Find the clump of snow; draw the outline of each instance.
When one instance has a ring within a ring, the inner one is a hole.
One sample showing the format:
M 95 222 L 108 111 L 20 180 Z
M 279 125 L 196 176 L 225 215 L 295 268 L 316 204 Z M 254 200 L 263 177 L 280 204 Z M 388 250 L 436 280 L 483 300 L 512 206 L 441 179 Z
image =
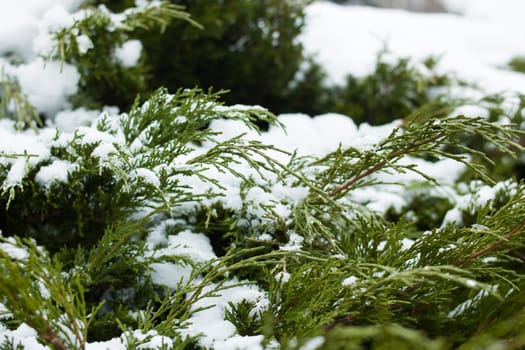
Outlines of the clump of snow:
M 454 244 L 450 244 L 445 247 L 440 247 L 438 250 L 439 253 L 441 253 L 453 250 L 457 248 L 458 247 Z
M 324 344 L 325 340 L 324 336 L 318 336 L 308 340 L 305 344 L 300 347 L 300 350 L 316 350 L 318 349 Z
M 485 108 L 477 105 L 465 105 L 458 107 L 450 114 L 453 115 L 462 115 L 474 117 L 480 117 L 487 118 L 490 116 L 490 112 Z
M 67 97 L 77 93 L 77 86 L 80 76 L 75 66 L 57 61 L 45 61 L 41 58 L 38 58 L 29 63 L 16 66 L 5 71 L 9 74 L 12 73 L 17 79 L 23 92 L 28 96 L 29 102 L 37 108 L 41 112 L 52 116 L 63 108 L 68 106 Z
M 220 350 L 263 350 L 262 342 L 264 338 L 264 335 L 246 336 L 235 335 L 223 341 L 216 342 L 213 349 Z
M 69 27 L 74 24 L 74 19 L 66 9 L 61 4 L 56 4 L 44 13 L 39 23 L 39 34 L 34 38 L 33 47 L 35 53 L 45 56 L 49 56 L 53 53 L 55 45 L 54 38 L 52 33 L 64 28 Z
M 7 174 L 7 178 L 4 182 L 4 188 L 13 187 L 18 185 L 22 183 L 23 178 L 25 177 L 26 171 L 26 162 L 22 159 L 18 159 L 12 164 Z
M 359 278 L 355 276 L 350 276 L 342 281 L 342 286 L 349 286 L 353 285 L 357 282 Z
M 192 309 L 196 312 L 189 318 L 187 327 L 180 330 L 180 334 L 190 336 L 201 335 L 198 342 L 203 346 L 210 348 L 224 348 L 230 344 L 238 344 L 240 350 L 249 350 L 253 346 L 262 340 L 259 336 L 240 338 L 235 335 L 236 329 L 234 325 L 225 319 L 225 310 L 228 306 L 229 301 L 236 304 L 244 300 L 254 303 L 256 307 L 251 311 L 254 315 L 266 308 L 268 304 L 268 300 L 263 292 L 260 291 L 257 286 L 251 285 L 242 285 L 232 287 L 216 293 L 214 296 L 206 297 L 199 300 L 193 304 Z M 204 286 L 203 294 L 213 290 L 214 285 Z M 232 285 L 236 282 L 232 280 Z M 199 309 L 203 311 L 195 311 Z
M 195 263 L 204 263 L 208 262 L 216 257 L 208 237 L 203 234 L 198 233 L 194 233 L 188 230 L 183 231 L 175 235 L 170 235 L 164 238 L 164 232 L 169 226 L 171 221 L 157 227 L 148 237 L 148 245 L 151 249 L 160 243 L 164 243 L 164 246 L 155 250 L 153 254 L 156 257 L 168 256 L 173 257 L 178 257 L 190 259 Z M 155 283 L 173 288 L 176 288 L 179 282 L 188 283 L 192 274 L 193 267 L 187 264 L 181 259 L 180 263 L 167 262 L 151 264 L 152 272 L 152 279 Z
M 31 46 L 33 38 L 38 32 L 38 20 L 23 8 L 17 6 L 13 6 L 9 1 L 2 1 L 0 4 L 0 54 L 4 54 L 8 52 L 12 52 L 17 53 L 25 59 L 31 58 L 32 54 Z
M 108 132 L 98 130 L 94 128 L 81 126 L 75 129 L 75 133 L 79 138 L 79 143 L 87 145 L 92 144 L 112 144 L 113 142 L 117 143 L 121 143 L 122 139 L 118 138 L 110 133 Z
M 477 286 L 477 282 L 475 280 L 469 279 L 466 282 L 467 286 L 472 287 L 473 287 Z
M 4 339 L 8 339 L 14 344 L 20 344 L 24 349 L 37 350 L 49 350 L 49 347 L 42 345 L 38 340 L 37 332 L 32 328 L 23 322 L 19 327 L 13 330 L 7 329 L 2 331 L 2 335 Z
M 0 243 L 0 249 L 12 259 L 15 260 L 24 260 L 28 258 L 29 254 L 26 249 L 21 248 L 16 246 L 15 244 L 16 244 L 15 240 L 13 237 L 10 237 L 6 238 L 7 242 Z
M 466 13 L 463 17 L 451 14 L 427 14 L 388 9 L 378 9 L 366 7 L 337 5 L 329 2 L 315 2 L 306 9 L 306 27 L 300 39 L 309 53 L 315 55 L 328 73 L 331 83 L 344 84 L 346 75 L 365 76 L 373 71 L 377 53 L 387 47 L 390 52 L 399 57 L 410 57 L 416 60 L 421 60 L 429 56 L 441 57 L 437 69 L 438 73 L 455 73 L 461 80 L 476 81 L 478 85 L 489 92 L 497 92 L 509 90 L 523 91 L 525 87 L 525 76 L 500 69 L 514 56 L 525 52 L 525 43 L 522 39 L 525 35 L 525 27 L 522 20 L 523 2 L 514 0 L 505 0 L 505 5 L 495 1 L 459 0 L 465 6 L 458 6 L 458 10 Z M 424 28 L 424 30 L 414 30 L 414 28 Z M 448 0 L 449 4 L 457 0 Z
M 304 241 L 304 237 L 303 237 L 292 231 L 288 231 L 289 237 L 289 241 L 284 246 L 280 247 L 281 250 L 286 251 L 297 251 L 302 249 L 302 242 Z
M 78 36 L 77 35 L 76 42 L 77 40 L 78 49 L 80 54 L 85 54 L 89 50 L 93 48 L 94 46 L 93 42 L 91 40 L 87 35 L 83 34 Z
M 464 211 L 469 213 L 471 208 L 488 205 L 494 200 L 498 192 L 504 190 L 507 194 L 511 196 L 515 194 L 517 189 L 515 184 L 510 180 L 508 181 L 500 182 L 492 186 L 488 185 L 484 185 L 480 182 L 471 182 L 467 188 L 460 188 L 459 193 L 464 192 L 461 194 L 450 192 L 451 196 L 449 199 L 456 205 L 447 212 L 443 220 L 442 226 L 445 226 L 449 224 L 463 224 L 462 213 Z M 479 229 L 479 227 L 474 227 L 474 229 Z
M 280 272 L 279 272 L 274 276 L 276 280 L 282 282 L 280 283 L 284 283 L 288 282 L 291 276 L 290 273 L 282 271 Z
M 139 330 L 124 332 L 120 337 L 105 341 L 86 343 L 86 350 L 105 350 L 109 349 L 116 350 L 122 350 L 129 349 L 130 345 L 129 342 L 130 338 L 139 341 L 140 345 L 136 347 L 138 350 L 143 349 L 161 349 L 170 348 L 174 345 L 172 339 L 168 337 L 160 335 L 155 331 L 151 330 L 145 333 Z
M 79 126 L 88 126 L 96 119 L 99 114 L 99 111 L 88 110 L 83 107 L 73 110 L 63 110 L 57 113 L 54 120 L 54 125 L 62 131 L 68 132 L 72 132 Z
M 204 263 L 216 258 L 216 256 L 211 245 L 209 238 L 205 235 L 201 233 L 194 233 L 188 230 L 180 232 L 176 235 L 172 235 L 168 236 L 167 246 L 156 251 L 157 256 L 167 255 L 176 256 L 183 256 L 191 258 L 194 261 L 200 263 Z
M 117 60 L 125 67 L 130 67 L 135 66 L 138 62 L 140 58 L 142 50 L 142 43 L 138 40 L 130 40 L 123 43 L 121 47 L 116 48 L 114 55 Z
M 35 165 L 44 159 L 48 158 L 50 154 L 49 140 L 44 140 L 45 133 L 41 133 L 41 138 L 38 137 L 33 130 L 22 131 L 20 132 L 15 130 L 13 121 L 5 120 L 0 120 L 0 164 L 6 166 L 10 165 L 9 170 L 2 186 L 6 188 L 19 185 L 25 176 L 28 167 Z
M 130 175 L 131 178 L 139 178 L 146 182 L 147 183 L 155 187 L 159 187 L 160 185 L 160 180 L 157 175 L 152 171 L 148 169 L 144 168 L 138 168 L 133 171 Z
M 188 283 L 192 275 L 193 268 L 190 266 L 183 263 L 179 264 L 168 262 L 161 263 L 154 263 L 150 265 L 151 269 L 151 277 L 153 282 L 159 285 L 163 285 L 174 289 L 178 287 L 179 283 Z
M 47 189 L 49 189 L 54 182 L 60 182 L 64 183 L 67 182 L 70 171 L 76 168 L 76 165 L 68 161 L 60 160 L 55 160 L 49 165 L 41 167 L 37 174 L 36 173 L 35 179 L 40 185 Z
M 169 337 L 158 335 L 158 332 L 154 330 L 151 330 L 145 333 L 138 330 L 131 332 L 131 334 L 134 338 L 143 343 L 139 345 L 137 349 L 158 349 L 168 348 L 173 345 L 173 341 Z M 126 339 L 127 334 L 125 332 L 121 338 L 124 338 L 123 345 L 128 346 Z
M 404 238 L 401 240 L 401 244 L 400 251 L 405 251 L 411 248 L 412 246 L 415 242 L 414 240 L 406 238 Z

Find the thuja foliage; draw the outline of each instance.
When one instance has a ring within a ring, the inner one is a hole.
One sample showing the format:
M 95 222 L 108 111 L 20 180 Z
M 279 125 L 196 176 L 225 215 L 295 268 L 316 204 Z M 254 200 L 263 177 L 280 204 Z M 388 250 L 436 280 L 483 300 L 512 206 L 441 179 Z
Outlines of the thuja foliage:
M 338 112 L 349 116 L 358 123 L 382 124 L 400 118 L 410 117 L 419 113 L 445 115 L 454 103 L 450 100 L 445 101 L 433 92 L 433 88 L 450 85 L 449 78 L 432 71 L 438 60 L 432 57 L 419 64 L 407 58 L 394 60 L 386 59 L 387 51 L 379 53 L 374 71 L 364 77 L 348 76 L 344 86 L 332 86 L 326 82 L 326 74 L 313 58 L 306 55 L 298 38 L 304 26 L 304 8 L 309 1 L 277 0 L 263 3 L 242 0 L 220 1 L 182 1 L 136 9 L 133 1 L 85 1 L 85 14 L 71 26 L 54 32 L 59 45 L 48 57 L 59 56 L 62 60 L 76 65 L 81 75 L 80 90 L 72 99 L 75 105 L 95 108 L 105 105 L 115 105 L 127 110 L 138 92 L 146 96 L 162 85 L 173 91 L 181 88 L 198 86 L 229 90 L 222 98 L 229 104 L 239 103 L 265 106 L 275 113 L 302 112 L 312 115 L 329 112 Z M 128 65 L 118 60 L 115 53 L 130 44 L 143 46 L 138 64 Z M 87 5 L 99 5 L 95 10 Z
M 238 105 L 226 106 L 220 101 L 222 94 L 198 89 L 170 91 L 162 88 L 136 100 L 126 112 L 104 111 L 92 122 L 69 131 L 42 125 L 14 79 L 3 77 L 4 118 L 0 121 L 3 143 L 0 152 L 0 229 L 0 349 L 19 349 L 37 341 L 51 349 L 83 349 L 97 345 L 136 349 L 195 349 L 244 347 L 345 349 L 380 348 L 419 349 L 492 348 L 519 349 L 525 347 L 525 264 L 525 185 L 494 168 L 523 155 L 522 96 L 515 110 L 507 109 L 508 96 L 490 96 L 475 104 L 487 112 L 486 116 L 463 116 L 423 108 L 416 111 L 419 101 L 427 101 L 423 91 L 435 85 L 423 76 L 412 82 L 409 62 L 400 60 L 399 66 L 379 66 L 391 94 L 400 98 L 384 106 L 406 111 L 409 116 L 389 126 L 390 132 L 362 146 L 341 145 L 321 155 L 301 155 L 262 142 L 282 125 L 266 108 Z M 104 32 L 116 18 L 103 7 L 89 11 L 70 28 L 57 32 L 57 51 L 52 53 L 77 66 L 84 82 L 88 81 L 96 64 L 108 64 L 112 70 L 122 66 L 108 50 L 91 57 L 100 48 L 78 45 L 101 38 L 123 45 L 137 28 L 166 25 L 173 18 L 190 19 L 177 7 L 167 5 L 124 12 L 113 34 Z M 460 163 L 464 173 L 459 182 L 442 183 L 428 171 L 431 165 Z M 98 96 L 86 88 L 76 103 L 90 105 Z M 409 82 L 406 92 L 397 93 L 391 74 Z M 377 210 L 374 197 L 387 202 L 386 192 L 397 199 Z M 268 134 L 258 134 L 257 121 L 270 123 Z M 412 100 L 399 97 L 412 90 L 423 92 Z M 225 333 L 225 340 L 212 333 L 211 324 Z M 130 70 L 130 79 L 141 79 L 138 71 Z M 369 81 L 374 94 L 383 90 Z M 405 181 L 407 175 L 416 175 L 417 180 Z
M 148 64 L 141 53 L 141 43 L 135 39 L 138 33 L 164 32 L 171 22 L 178 19 L 192 27 L 200 27 L 181 7 L 167 2 L 139 8 L 132 7 L 118 14 L 112 13 L 104 5 L 97 8 L 90 7 L 85 10 L 82 17 L 75 21 L 73 25 L 59 30 L 53 33 L 57 44 L 55 50 L 49 53 L 47 58 L 58 57 L 64 62 L 72 63 L 78 68 L 81 76 L 78 93 L 73 99 L 74 104 L 86 107 L 98 107 L 106 105 L 114 105 L 125 108 L 129 107 L 137 95 L 141 93 L 149 93 L 153 91 L 148 81 L 152 63 Z M 127 45 L 139 45 L 139 62 L 128 63 L 124 62 L 117 57 L 116 52 L 123 49 Z
M 525 106 L 525 96 L 521 93 L 515 93 L 510 92 L 490 95 L 485 96 L 478 100 L 463 102 L 469 104 L 476 106 L 478 115 L 486 118 L 490 121 L 496 123 L 512 123 L 516 125 L 520 128 L 523 128 L 524 117 L 523 110 Z M 502 153 L 481 137 L 477 135 L 471 135 L 463 139 L 463 143 L 478 150 L 483 153 L 488 155 L 491 161 L 487 165 L 487 170 L 494 179 L 501 180 L 507 179 L 511 177 L 518 179 L 523 179 L 525 174 L 524 160 L 523 156 L 514 157 L 510 157 L 506 154 Z M 521 134 L 516 141 L 522 145 L 525 145 L 525 138 Z M 471 178 L 469 174 L 466 174 L 466 178 Z
M 239 103 L 265 106 L 275 113 L 292 112 L 301 112 L 313 115 L 329 112 L 338 112 L 349 116 L 357 123 L 366 122 L 377 125 L 422 112 L 430 111 L 438 115 L 445 115 L 453 101 L 446 102 L 432 94 L 432 88 L 450 85 L 449 78 L 433 72 L 438 59 L 431 57 L 419 64 L 408 58 L 386 60 L 387 50 L 378 54 L 374 71 L 364 77 L 348 76 L 344 86 L 334 86 L 326 82 L 326 74 L 313 58 L 306 55 L 298 38 L 304 26 L 304 8 L 310 1 L 275 0 L 264 2 L 255 2 L 242 0 L 214 1 L 173 1 L 184 7 L 198 24 L 202 26 L 200 30 L 184 21 L 172 21 L 161 35 L 153 31 L 139 31 L 131 37 L 141 40 L 145 50 L 144 64 L 150 69 L 141 76 L 147 78 L 140 83 L 142 88 L 150 91 L 161 85 L 173 90 L 183 87 L 202 86 L 230 90 L 223 98 L 227 104 Z M 124 11 L 134 5 L 132 0 L 116 1 L 92 1 L 87 4 L 103 4 L 117 12 Z M 122 106 L 122 101 L 112 98 L 112 102 Z
M 169 348 L 204 347 L 198 335 L 184 332 L 209 306 L 198 304 L 253 282 L 268 298 L 266 306 L 256 307 L 254 301 L 229 302 L 223 314 L 242 336 L 263 336 L 263 343 L 292 349 L 316 340 L 324 348 L 379 347 L 392 343 L 402 348 L 417 348 L 423 340 L 429 348 L 443 349 L 471 344 L 495 344 L 505 338 L 509 348 L 519 348 L 524 303 L 522 297 L 525 205 L 522 184 L 511 185 L 488 204 L 475 204 L 476 215 L 468 225 L 430 223 L 422 230 L 407 220 L 389 222 L 352 197 L 357 190 L 381 185 L 380 174 L 417 172 L 437 187 L 434 180 L 403 159 L 420 155 L 450 158 L 464 163 L 484 181 L 491 182 L 481 165 L 470 163 L 469 153 L 483 156 L 462 143 L 460 135 L 475 134 L 490 140 L 500 152 L 511 155 L 523 149 L 515 141 L 520 133 L 514 127 L 490 123 L 483 119 L 460 116 L 412 123 L 393 130 L 389 136 L 368 149 L 340 148 L 322 158 L 302 158 L 290 155 L 290 163 L 281 163 L 269 155 L 275 148 L 237 136 L 223 141 L 209 124 L 223 118 L 237 119 L 255 129 L 254 121 L 262 118 L 272 122 L 273 116 L 261 108 L 221 106 L 217 95 L 196 90 L 178 92 L 172 95 L 160 89 L 145 104 L 136 103 L 129 113 L 118 115 L 102 114 L 91 127 L 79 127 L 72 134 L 41 132 L 51 152 L 33 162 L 23 155 L 3 155 L 3 229 L 1 301 L 7 311 L 4 323 L 15 329 L 24 323 L 34 329 L 39 340 L 56 349 L 84 348 L 86 343 L 121 336 L 129 346 L 147 343 L 151 337 L 161 337 Z M 208 262 L 173 250 L 163 238 L 156 247 L 148 233 L 158 232 L 163 237 L 178 237 L 189 231 L 206 233 L 214 241 L 220 231 L 223 250 Z M 248 199 L 251 190 L 269 190 L 277 184 L 303 189 L 306 196 L 298 202 L 260 202 Z M 210 174 L 228 174 L 241 181 L 242 208 L 231 211 L 223 197 L 226 186 Z M 163 265 L 189 269 L 186 279 L 163 283 L 154 272 Z M 45 181 L 45 172 L 65 162 L 71 164 L 65 179 Z M 9 175 L 18 161 L 24 162 L 25 176 L 16 184 Z M 243 165 L 255 170 L 251 175 L 242 172 Z
M 518 72 L 525 73 L 525 57 L 521 56 L 517 56 L 512 59 L 511 60 L 509 63 L 509 67 L 513 70 Z
M 198 0 L 176 0 L 173 4 L 182 6 L 204 30 L 199 30 L 183 21 L 174 21 L 168 25 L 162 35 L 150 32 L 139 32 L 136 37 L 143 42 L 147 62 L 151 68 L 148 83 L 151 90 L 161 85 L 173 90 L 183 87 L 201 86 L 230 90 L 223 98 L 227 104 L 239 103 L 264 106 L 276 113 L 296 111 L 295 106 L 299 101 L 290 101 L 287 96 L 307 93 L 314 86 L 320 93 L 321 81 L 316 81 L 313 85 L 301 77 L 318 70 L 319 66 L 307 58 L 298 37 L 304 25 L 304 7 L 311 1 L 305 0 L 296 1 L 284 0 L 256 1 L 234 0 L 220 1 Z M 135 5 L 131 0 L 114 1 L 99 0 L 90 2 L 96 4 L 104 4 L 114 11 L 121 11 Z M 299 111 L 308 107 L 309 101 L 302 99 Z
M 17 120 L 17 127 L 22 128 L 29 126 L 34 128 L 42 124 L 42 122 L 35 107 L 31 105 L 23 94 L 17 81 L 13 78 L 3 72 L 0 72 L 0 91 L 1 95 L 0 114 L 0 118 L 8 118 Z
M 342 87 L 334 89 L 333 106 L 329 106 L 331 110 L 350 116 L 358 123 L 365 122 L 377 125 L 384 124 L 396 119 L 413 117 L 414 115 L 423 114 L 428 117 L 448 115 L 454 103 L 453 99 L 444 99 L 436 93 L 432 93 L 433 88 L 449 86 L 451 82 L 449 77 L 437 74 L 433 71 L 437 62 L 436 58 L 431 57 L 419 64 L 408 58 L 395 59 L 393 63 L 391 58 L 386 60 L 389 51 L 385 50 L 378 55 L 374 70 L 371 74 L 361 78 L 349 74 L 346 84 Z

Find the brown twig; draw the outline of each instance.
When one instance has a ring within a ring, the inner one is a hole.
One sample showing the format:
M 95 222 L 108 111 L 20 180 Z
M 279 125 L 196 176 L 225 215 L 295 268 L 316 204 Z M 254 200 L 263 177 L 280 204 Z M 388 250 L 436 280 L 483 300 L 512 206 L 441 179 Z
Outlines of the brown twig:
M 61 339 L 53 330 L 50 326 L 47 326 L 45 331 L 41 330 L 37 330 L 37 332 L 41 338 L 58 350 L 68 350 L 68 348 Z
M 333 197 L 335 196 L 341 192 L 347 189 L 354 184 L 360 180 L 370 175 L 384 167 L 386 164 L 386 160 L 385 162 L 384 160 L 377 164 L 373 167 L 365 171 L 360 173 L 336 188 L 328 193 L 329 197 Z
M 352 186 L 360 180 L 382 169 L 387 164 L 387 160 L 383 160 L 374 166 L 358 174 L 352 178 L 341 185 L 337 187 L 328 193 L 328 196 L 333 197 Z M 394 152 L 390 154 L 389 159 L 394 159 L 410 153 L 417 149 L 421 146 L 435 141 L 443 135 L 440 134 L 433 137 L 428 138 L 415 143 L 403 149 Z
M 323 327 L 325 331 L 329 331 L 337 326 L 346 326 L 354 324 L 356 320 L 353 316 L 349 315 L 348 315 L 336 319 L 331 322 Z
M 466 258 L 456 263 L 457 266 L 463 265 L 465 263 L 469 261 L 485 254 L 492 251 L 502 244 L 506 242 L 511 238 L 519 233 L 525 226 L 525 218 L 515 227 L 511 231 L 506 234 L 502 236 L 503 238 L 489 245 L 482 249 L 476 251 L 472 253 Z

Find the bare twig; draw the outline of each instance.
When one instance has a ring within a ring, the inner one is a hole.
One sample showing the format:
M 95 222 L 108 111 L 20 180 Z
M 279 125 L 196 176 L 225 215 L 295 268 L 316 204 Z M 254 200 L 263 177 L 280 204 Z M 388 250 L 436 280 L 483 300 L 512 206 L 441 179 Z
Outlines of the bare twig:
M 387 164 L 387 160 L 383 160 L 374 166 L 356 175 L 341 185 L 337 187 L 328 193 L 329 197 L 333 197 L 344 191 L 362 179 L 384 168 Z M 389 160 L 399 158 L 416 150 L 423 145 L 428 144 L 437 140 L 443 135 L 440 134 L 433 137 L 428 138 L 415 143 L 405 148 L 391 153 L 388 157 Z
M 519 224 L 506 234 L 501 237 L 503 238 L 489 245 L 482 249 L 476 251 L 472 253 L 466 258 L 456 263 L 457 266 L 463 265 L 465 263 L 471 260 L 486 254 L 494 250 L 502 244 L 506 242 L 511 238 L 521 232 L 521 231 L 525 226 L 525 218 Z
M 38 333 L 40 337 L 54 347 L 55 349 L 60 350 L 68 350 L 68 348 L 61 339 L 53 330 L 49 324 L 46 328 L 45 332 L 42 330 L 38 330 L 38 328 L 36 328 Z

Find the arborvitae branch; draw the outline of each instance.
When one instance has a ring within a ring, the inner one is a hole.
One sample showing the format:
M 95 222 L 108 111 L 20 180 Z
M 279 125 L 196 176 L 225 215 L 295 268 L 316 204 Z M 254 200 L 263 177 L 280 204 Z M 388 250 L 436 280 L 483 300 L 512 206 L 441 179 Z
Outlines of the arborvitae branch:
M 495 250 L 502 244 L 509 241 L 513 237 L 523 232 L 522 230 L 525 226 L 525 220 L 523 220 L 515 227 L 510 231 L 504 235 L 503 235 L 501 239 L 483 248 L 472 253 L 465 259 L 457 263 L 457 265 L 462 265 L 470 260 L 477 258 Z
M 342 184 L 331 191 L 327 194 L 331 197 L 334 197 L 340 193 L 346 190 L 364 178 L 373 174 L 379 171 L 388 165 L 389 162 L 395 162 L 402 157 L 418 150 L 421 146 L 433 143 L 443 137 L 442 133 L 435 136 L 424 140 L 420 140 L 416 141 L 413 145 L 410 145 L 404 149 L 393 152 L 387 156 L 388 160 L 381 161 L 372 167 L 358 174 L 351 179 Z
M 469 118 L 462 116 L 434 120 L 427 120 L 422 125 L 412 122 L 404 130 L 395 129 L 388 138 L 373 146 L 371 150 L 363 152 L 354 148 L 338 150 L 315 162 L 314 165 L 321 166 L 329 165 L 328 169 L 319 176 L 332 178 L 332 183 L 327 183 L 326 186 L 335 186 L 327 192 L 330 197 L 339 197 L 356 186 L 376 183 L 372 178 L 370 183 L 362 181 L 383 170 L 392 170 L 396 172 L 413 171 L 430 180 L 434 180 L 419 171 L 412 165 L 401 165 L 397 162 L 405 156 L 422 154 L 450 158 L 467 165 L 478 176 L 490 183 L 493 181 L 485 174 L 483 166 L 479 164 L 471 164 L 467 159 L 467 154 L 475 154 L 490 163 L 490 159 L 477 150 L 462 145 L 462 136 L 475 134 L 483 137 L 491 143 L 503 153 L 515 155 L 514 150 L 523 150 L 524 148 L 516 141 L 522 133 L 511 125 L 499 126 L 488 122 L 480 118 Z M 456 148 L 465 153 L 459 154 L 446 151 L 445 147 Z
M 0 108 L 0 119 L 7 117 L 14 119 L 16 122 L 17 128 L 22 129 L 29 127 L 35 130 L 43 125 L 36 109 L 28 100 L 27 96 L 24 96 L 18 83 L 15 79 L 0 71 L 0 95 L 1 99 Z

